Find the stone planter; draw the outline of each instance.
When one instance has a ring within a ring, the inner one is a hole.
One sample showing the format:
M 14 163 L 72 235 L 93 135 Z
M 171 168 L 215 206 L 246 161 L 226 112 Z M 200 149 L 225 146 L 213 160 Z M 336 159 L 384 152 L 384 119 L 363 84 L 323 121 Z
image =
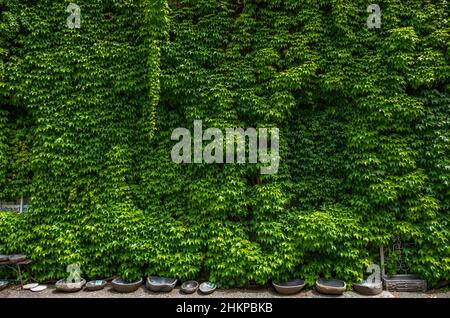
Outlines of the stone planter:
M 383 290 L 383 284 L 382 282 L 376 283 L 370 283 L 365 282 L 361 283 L 353 283 L 353 289 L 360 294 L 365 295 L 371 296 L 380 294 Z
M 83 279 L 79 282 L 72 283 L 72 282 L 67 283 L 66 279 L 61 279 L 63 280 L 59 280 L 55 285 L 57 291 L 69 293 L 76 292 L 80 291 L 86 283 L 86 280 Z
M 31 284 L 27 284 L 22 287 L 25 290 L 31 290 L 31 289 L 36 287 L 40 285 L 37 283 L 29 283 Z
M 96 280 L 92 281 L 89 281 L 86 285 L 85 290 L 90 291 L 96 291 L 101 290 L 106 286 L 107 282 L 103 280 Z
M 217 286 L 215 284 L 208 282 L 203 282 L 199 287 L 199 291 L 204 294 L 207 295 L 207 294 L 211 294 L 216 290 Z
M 342 295 L 345 290 L 346 290 L 346 286 L 345 282 L 340 280 L 334 279 L 328 280 L 322 279 L 318 279 L 316 282 L 316 289 L 319 293 L 331 295 Z
M 290 295 L 295 294 L 299 292 L 304 288 L 305 284 L 304 280 L 299 279 L 296 279 L 285 282 L 278 283 L 272 282 L 272 283 L 275 289 L 279 294 L 286 295 Z
M 38 285 L 38 286 L 31 288 L 30 291 L 35 292 L 41 292 L 47 289 L 47 286 L 43 285 Z
M 0 291 L 4 289 L 8 286 L 8 281 L 2 281 L 4 280 L 0 281 Z
M 389 291 L 400 292 L 424 292 L 427 290 L 427 286 L 426 281 L 417 276 L 406 274 L 395 275 L 390 277 L 386 277 L 383 279 L 385 288 Z
M 148 276 L 146 283 L 146 287 L 150 290 L 156 292 L 169 292 L 173 290 L 177 282 L 177 279 L 172 278 L 158 277 L 154 276 L 150 276 L 149 278 Z
M 197 291 L 198 287 L 199 287 L 199 283 L 196 281 L 191 280 L 191 281 L 184 282 L 181 286 L 181 291 L 186 294 L 191 294 Z
M 143 280 L 142 278 L 135 282 L 129 283 L 124 282 L 122 278 L 118 277 L 120 278 L 115 278 L 112 282 L 112 286 L 115 291 L 121 293 L 130 293 L 135 291 L 139 289 L 139 288 L 142 284 Z

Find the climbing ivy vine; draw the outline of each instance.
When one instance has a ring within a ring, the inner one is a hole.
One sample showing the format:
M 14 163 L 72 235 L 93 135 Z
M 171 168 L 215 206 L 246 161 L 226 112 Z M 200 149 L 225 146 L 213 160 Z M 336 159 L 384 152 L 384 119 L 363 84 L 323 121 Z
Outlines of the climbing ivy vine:
M 361 278 L 367 265 L 378 262 L 378 248 L 398 237 L 409 245 L 404 261 L 412 273 L 419 274 L 433 284 L 442 279 L 450 279 L 450 84 L 448 5 L 444 0 L 409 1 L 381 0 L 381 28 L 367 28 L 367 7 L 373 3 L 363 0 L 151 0 L 45 1 L 0 0 L 0 199 L 12 199 L 28 194 L 32 196 L 32 211 L 21 216 L 0 212 L 0 253 L 27 253 L 34 261 L 33 272 L 41 281 L 64 276 L 67 264 L 79 263 L 85 277 L 96 278 L 119 274 L 129 281 L 144 275 L 174 276 L 182 280 L 205 276 L 224 287 L 261 283 L 301 276 L 311 285 L 318 276 L 341 278 L 350 282 Z M 204 127 L 279 127 L 281 165 L 277 175 L 261 175 L 258 165 L 227 164 L 221 165 L 181 165 L 171 162 L 171 132 L 178 127 L 192 128 L 194 120 L 203 120 Z M 80 9 L 80 20 L 68 28 L 68 6 L 73 1 Z M 388 264 L 396 256 L 387 249 Z

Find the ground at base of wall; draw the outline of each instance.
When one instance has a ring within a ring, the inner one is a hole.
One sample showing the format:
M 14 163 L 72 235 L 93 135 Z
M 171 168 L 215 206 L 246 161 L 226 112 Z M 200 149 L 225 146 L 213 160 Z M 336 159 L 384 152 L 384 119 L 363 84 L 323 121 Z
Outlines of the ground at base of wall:
M 449 289 L 433 290 L 424 293 L 392 292 L 384 291 L 380 294 L 375 296 L 364 296 L 352 291 L 345 292 L 342 296 L 330 296 L 322 295 L 313 290 L 304 290 L 297 294 L 290 296 L 283 296 L 276 293 L 272 288 L 252 289 L 228 289 L 216 290 L 212 295 L 203 295 L 196 293 L 190 295 L 186 295 L 181 292 L 179 287 L 168 293 L 155 293 L 148 290 L 142 285 L 136 292 L 125 294 L 118 293 L 113 290 L 109 283 L 103 290 L 94 292 L 88 291 L 81 291 L 74 293 L 64 293 L 56 291 L 54 285 L 49 285 L 45 291 L 35 293 L 27 290 L 23 290 L 20 286 L 12 286 L 0 291 L 0 298 L 184 298 L 188 299 L 195 298 L 275 298 L 281 297 L 282 298 L 290 297 L 295 298 L 320 298 L 324 297 L 329 298 L 331 297 L 336 298 L 450 298 L 450 293 Z

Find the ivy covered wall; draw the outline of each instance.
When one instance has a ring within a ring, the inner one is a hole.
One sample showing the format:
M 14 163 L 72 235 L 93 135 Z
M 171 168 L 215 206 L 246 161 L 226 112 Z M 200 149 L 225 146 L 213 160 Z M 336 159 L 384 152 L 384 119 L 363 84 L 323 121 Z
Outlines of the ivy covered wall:
M 33 210 L 21 216 L 0 212 L 0 253 L 25 252 L 34 259 L 33 272 L 41 280 L 63 277 L 67 264 L 80 263 L 84 276 L 94 278 L 119 274 L 129 279 L 152 274 L 187 279 L 205 275 L 225 288 L 301 276 L 311 285 L 318 276 L 334 276 L 351 282 L 361 278 L 368 264 L 378 263 L 378 247 L 387 246 L 387 272 L 396 272 L 396 255 L 389 247 L 396 236 L 406 243 L 403 258 L 411 273 L 423 275 L 431 284 L 450 277 L 450 86 L 448 4 L 444 0 L 377 1 L 382 9 L 382 28 L 369 30 L 366 25 L 368 1 L 316 0 L 141 0 L 75 1 L 81 7 L 81 27 L 72 29 L 66 27 L 68 1 L 37 1 L 2 0 L 0 24 L 0 198 L 9 199 L 31 193 Z M 275 175 L 261 175 L 258 164 L 174 164 L 171 160 L 171 133 L 176 127 L 192 128 L 194 120 L 203 120 L 204 127 L 279 127 L 281 166 Z

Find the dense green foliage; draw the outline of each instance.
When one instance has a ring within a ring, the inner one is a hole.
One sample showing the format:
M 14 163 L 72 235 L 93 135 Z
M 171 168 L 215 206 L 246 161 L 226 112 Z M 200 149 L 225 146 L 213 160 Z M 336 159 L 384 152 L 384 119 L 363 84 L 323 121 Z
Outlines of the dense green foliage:
M 68 1 L 42 1 L 0 0 L 0 200 L 31 193 L 33 210 L 21 216 L 0 212 L 0 253 L 26 252 L 34 259 L 33 272 L 41 280 L 61 278 L 68 264 L 79 263 L 86 278 L 119 274 L 130 280 L 138 276 L 154 274 L 189 279 L 204 273 L 222 286 L 237 286 L 299 276 L 311 284 L 317 276 L 336 277 L 350 281 L 361 279 L 366 266 L 378 261 L 378 247 L 390 246 L 395 236 L 408 244 L 403 256 L 410 271 L 426 278 L 431 284 L 450 277 L 450 68 L 448 8 L 445 0 L 379 0 L 382 11 L 382 29 L 367 29 L 366 0 L 137 0 L 76 0 L 82 11 L 81 29 L 66 28 Z M 260 175 L 259 165 L 243 164 L 210 165 L 204 164 L 178 165 L 171 162 L 171 131 L 178 127 L 191 128 L 194 120 L 201 119 L 205 127 L 279 127 L 281 163 L 278 175 Z M 395 272 L 395 252 L 387 250 L 388 272 Z

